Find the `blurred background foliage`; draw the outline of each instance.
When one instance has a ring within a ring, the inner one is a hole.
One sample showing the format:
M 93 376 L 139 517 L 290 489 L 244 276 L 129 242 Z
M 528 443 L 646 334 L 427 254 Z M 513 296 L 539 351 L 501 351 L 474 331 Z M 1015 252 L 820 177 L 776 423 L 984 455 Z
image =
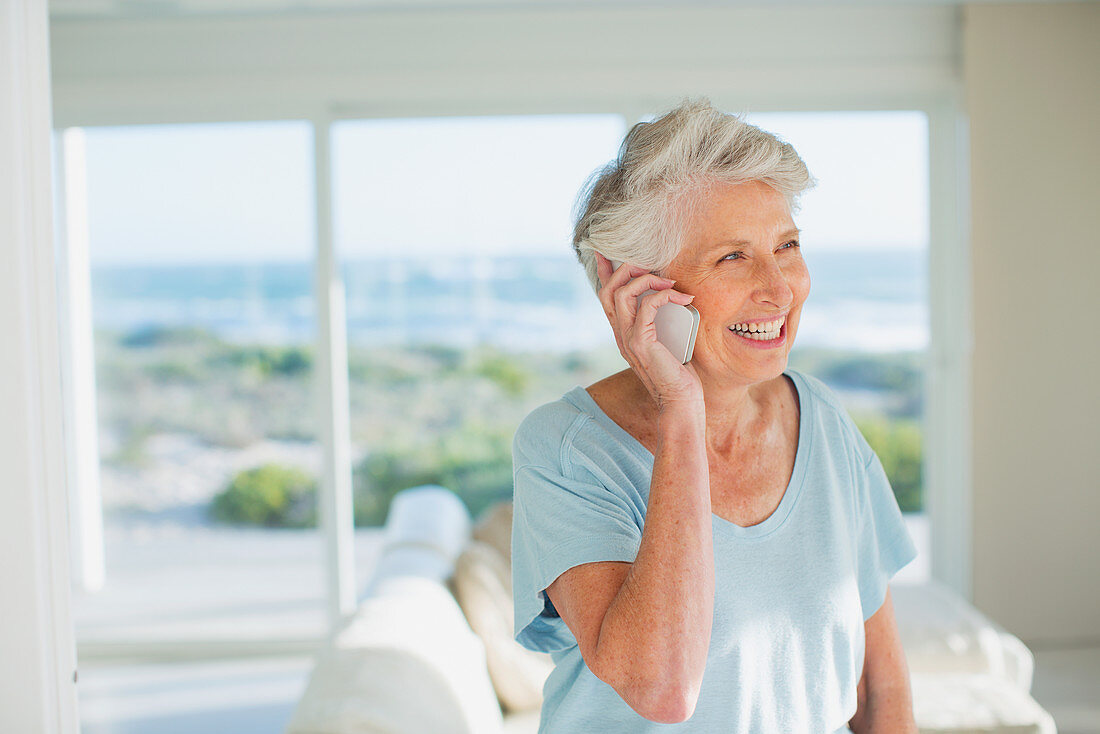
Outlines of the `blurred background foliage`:
M 911 419 L 888 420 L 880 415 L 855 417 L 856 424 L 879 458 L 888 477 L 902 512 L 916 512 L 921 510 L 922 464 L 922 437 L 919 422 Z
M 557 398 L 575 385 L 587 385 L 626 366 L 613 347 L 596 352 L 548 353 L 507 352 L 490 346 L 468 349 L 438 345 L 359 348 L 350 345 L 348 366 L 353 444 L 357 458 L 353 472 L 356 523 L 363 527 L 383 524 L 392 497 L 403 488 L 435 483 L 455 490 L 475 515 L 494 501 L 511 497 L 511 434 L 522 419 L 535 406 Z M 266 438 L 310 443 L 316 440 L 311 347 L 229 343 L 202 329 L 154 328 L 120 334 L 97 332 L 97 371 L 100 376 L 100 421 L 118 433 L 108 463 L 137 470 L 149 462 L 143 448 L 149 436 L 163 432 L 185 432 L 212 446 L 240 448 Z M 791 352 L 790 367 L 817 376 L 837 391 L 881 460 L 904 512 L 921 511 L 921 423 L 924 365 L 920 353 L 873 354 L 797 348 Z M 219 522 L 269 527 L 305 527 L 316 523 L 316 479 L 297 467 L 269 464 L 238 472 L 209 504 L 209 516 Z
M 239 472 L 222 492 L 215 496 L 209 507 L 209 514 L 213 520 L 226 523 L 272 527 L 307 527 L 316 525 L 316 482 L 301 469 L 274 464 L 267 464 Z

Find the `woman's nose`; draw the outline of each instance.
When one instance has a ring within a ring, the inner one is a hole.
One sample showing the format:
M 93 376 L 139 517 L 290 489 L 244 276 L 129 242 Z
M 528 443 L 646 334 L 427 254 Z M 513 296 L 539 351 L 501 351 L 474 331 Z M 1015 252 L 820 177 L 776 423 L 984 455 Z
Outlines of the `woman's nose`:
M 786 308 L 793 302 L 794 294 L 786 274 L 774 258 L 768 258 L 758 262 L 756 275 L 757 279 L 756 297 L 758 301 L 774 304 L 778 308 Z

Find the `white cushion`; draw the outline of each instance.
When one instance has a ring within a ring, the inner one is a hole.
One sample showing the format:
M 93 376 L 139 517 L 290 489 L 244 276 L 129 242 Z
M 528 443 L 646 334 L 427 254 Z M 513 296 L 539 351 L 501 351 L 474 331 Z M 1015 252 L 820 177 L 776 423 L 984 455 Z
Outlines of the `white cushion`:
M 510 714 L 504 716 L 504 734 L 537 734 L 540 721 L 540 712 L 538 711 Z
M 528 650 L 515 641 L 513 631 L 512 594 L 509 564 L 498 550 L 485 543 L 472 541 L 457 561 L 452 583 L 456 597 L 471 627 L 483 641 L 486 649 L 489 674 L 501 704 L 510 712 L 537 711 L 542 705 L 542 688 L 554 665 L 549 655 Z
M 502 501 L 491 506 L 482 513 L 472 531 L 472 537 L 476 540 L 487 544 L 497 549 L 511 567 L 511 537 L 513 517 L 513 503 L 509 501 Z
M 987 673 L 1008 680 L 1025 692 L 1030 691 L 1034 667 L 1034 657 L 1022 642 L 985 616 L 947 586 L 934 580 L 915 585 L 895 583 L 890 586 L 900 636 L 911 671 L 927 673 Z
M 1026 693 L 1010 681 L 996 675 L 968 673 L 912 673 L 911 678 L 915 719 L 921 734 L 1057 734 L 1053 718 Z
M 320 656 L 286 734 L 500 734 L 503 718 L 487 674 L 485 652 L 479 638 L 472 633 L 455 601 L 446 588 L 429 578 L 387 578 L 344 625 L 329 649 Z
M 389 510 L 384 531 L 383 546 L 364 597 L 371 596 L 378 584 L 390 578 L 412 576 L 432 579 L 442 584 L 452 573 L 455 561 L 469 540 L 471 520 L 464 503 L 452 492 L 442 487 L 427 485 L 401 491 L 394 497 Z

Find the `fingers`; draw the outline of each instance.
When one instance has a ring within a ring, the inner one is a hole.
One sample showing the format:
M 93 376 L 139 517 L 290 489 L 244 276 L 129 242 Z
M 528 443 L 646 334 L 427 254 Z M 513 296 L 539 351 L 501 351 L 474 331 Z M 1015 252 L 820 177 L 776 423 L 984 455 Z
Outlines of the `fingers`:
M 616 308 L 616 313 L 620 321 L 632 321 L 636 318 L 637 304 L 637 298 L 648 290 L 661 291 L 672 288 L 674 281 L 653 274 L 647 273 L 635 278 L 625 285 L 617 289 L 614 294 L 614 301 Z
M 676 281 L 654 274 L 634 265 L 624 265 L 612 271 L 612 262 L 597 252 L 597 273 L 602 284 L 599 293 L 599 300 L 612 327 L 617 345 L 625 358 L 634 366 L 639 351 L 646 351 L 655 340 L 654 323 L 658 308 L 668 303 L 689 304 L 695 297 L 672 289 Z
M 613 325 L 616 323 L 616 307 L 614 297 L 617 290 L 634 277 L 647 274 L 644 269 L 632 265 L 624 264 L 611 273 L 611 262 L 597 252 L 598 269 L 602 272 L 612 274 L 605 276 L 601 275 L 602 286 L 598 292 L 598 296 L 606 316 Z
M 644 269 L 633 265 L 621 264 L 618 269 L 613 269 L 611 262 L 600 253 L 595 253 L 597 258 L 597 272 L 601 285 L 601 291 L 620 286 L 631 278 L 647 273 Z
M 681 364 L 666 347 L 657 340 L 655 319 L 660 307 L 669 303 L 688 305 L 695 297 L 673 289 L 676 281 L 658 276 L 639 267 L 628 264 L 613 269 L 612 263 L 600 253 L 596 253 L 597 274 L 600 284 L 598 296 L 611 326 L 619 351 L 660 406 L 671 396 L 690 395 L 701 397 L 701 386 L 693 368 Z
M 654 321 L 657 312 L 660 307 L 669 303 L 674 303 L 686 306 L 692 302 L 694 295 L 686 294 L 669 288 L 643 296 L 638 302 L 638 310 L 636 317 L 636 322 L 647 323 Z

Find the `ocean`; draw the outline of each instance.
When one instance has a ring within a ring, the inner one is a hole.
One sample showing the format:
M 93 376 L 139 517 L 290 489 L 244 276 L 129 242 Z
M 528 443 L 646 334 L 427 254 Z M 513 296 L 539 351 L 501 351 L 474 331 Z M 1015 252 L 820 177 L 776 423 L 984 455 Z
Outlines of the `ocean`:
M 612 344 L 611 331 L 579 265 L 570 254 L 561 255 L 422 258 L 397 255 L 343 264 L 349 344 L 355 345 L 438 344 L 462 347 L 488 343 L 507 350 L 547 350 L 561 352 Z M 312 262 L 240 264 L 92 265 L 93 321 L 97 329 L 125 332 L 152 326 L 202 327 L 230 341 L 289 345 L 311 343 L 316 335 Z M 928 345 L 926 250 L 859 251 L 803 252 L 813 281 L 796 336 L 796 345 L 878 352 L 921 350 Z

